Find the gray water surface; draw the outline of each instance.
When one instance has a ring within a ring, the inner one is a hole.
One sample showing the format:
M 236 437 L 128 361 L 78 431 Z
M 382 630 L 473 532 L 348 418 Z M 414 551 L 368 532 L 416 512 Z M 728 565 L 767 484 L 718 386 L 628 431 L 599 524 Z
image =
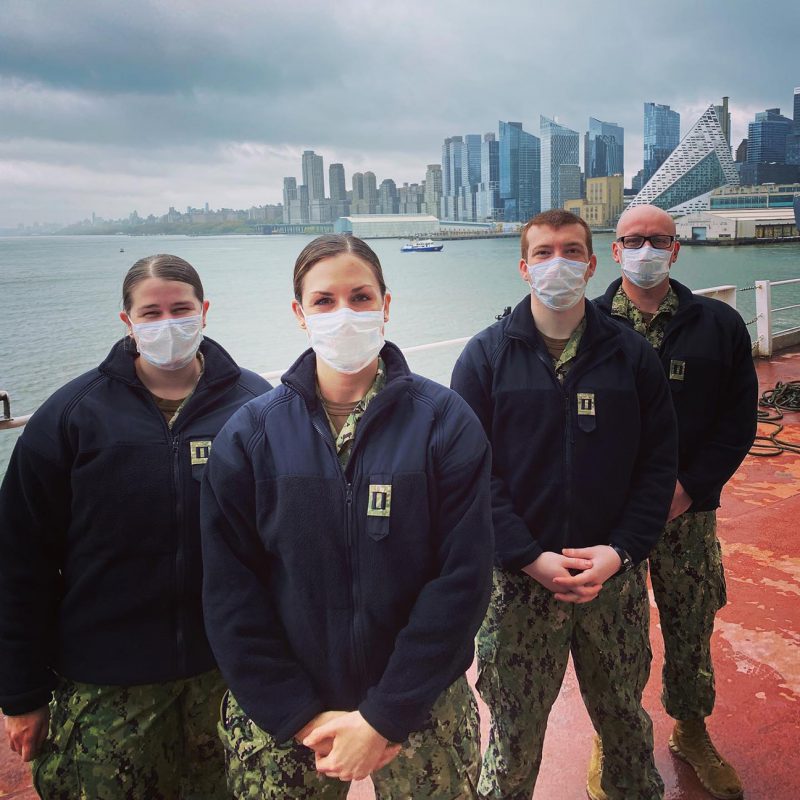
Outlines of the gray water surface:
M 287 367 L 306 346 L 306 338 L 291 313 L 292 271 L 296 256 L 311 237 L 290 236 L 148 237 L 106 236 L 71 236 L 67 237 L 0 237 L 0 388 L 11 393 L 14 415 L 30 413 L 63 383 L 98 364 L 125 330 L 119 318 L 122 277 L 137 259 L 156 253 L 175 253 L 196 266 L 211 304 L 206 333 L 224 346 L 240 364 L 261 373 Z M 380 258 L 393 299 L 386 337 L 403 347 L 468 336 L 488 325 L 505 306 L 516 304 L 527 292 L 518 272 L 520 252 L 516 238 L 446 242 L 442 253 L 400 253 L 400 240 L 376 240 L 369 242 Z M 756 279 L 777 280 L 800 276 L 800 244 L 738 247 L 684 247 L 672 275 L 694 289 L 724 284 L 747 287 Z M 446 384 L 459 348 L 451 347 L 410 357 L 411 368 Z M 587 291 L 590 298 L 602 293 L 620 271 L 610 255 L 611 234 L 598 234 L 594 239 L 599 265 Z M 18 431 L 0 431 L 0 477 L 4 472 Z M 755 317 L 753 291 L 738 294 L 738 306 L 746 322 Z M 789 287 L 773 297 L 775 306 L 800 302 L 800 287 Z M 799 315 L 783 314 L 786 325 Z

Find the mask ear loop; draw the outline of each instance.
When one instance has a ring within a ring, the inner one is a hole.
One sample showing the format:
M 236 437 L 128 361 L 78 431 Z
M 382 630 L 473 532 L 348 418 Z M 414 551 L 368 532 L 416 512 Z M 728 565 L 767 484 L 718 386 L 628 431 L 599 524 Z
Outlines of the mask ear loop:
M 125 313 L 128 318 L 128 322 L 125 326 L 126 333 L 123 338 L 123 345 L 125 352 L 133 352 L 138 353 L 138 349 L 133 332 L 133 324 L 127 311 Z

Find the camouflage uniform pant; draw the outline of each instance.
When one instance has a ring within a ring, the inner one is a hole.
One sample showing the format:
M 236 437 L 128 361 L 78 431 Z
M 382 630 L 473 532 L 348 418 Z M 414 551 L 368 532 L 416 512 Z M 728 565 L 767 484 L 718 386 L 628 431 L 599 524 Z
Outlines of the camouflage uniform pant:
M 42 753 L 32 764 L 35 789 L 44 800 L 219 800 L 230 797 L 226 791 L 223 753 L 215 731 L 220 701 L 225 689 L 220 673 L 215 670 L 200 676 L 167 683 L 127 687 L 103 686 L 60 680 L 50 707 L 51 719 L 48 739 Z
M 711 657 L 711 640 L 716 612 L 726 604 L 726 588 L 719 541 L 716 535 L 716 512 L 687 512 L 668 523 L 660 540 L 650 557 L 651 580 L 658 608 L 665 649 L 662 700 L 667 713 L 675 719 L 684 720 L 704 718 L 712 713 L 715 699 L 714 673 Z
M 493 592 L 488 612 L 477 638 L 479 673 L 477 688 L 491 712 L 490 740 L 483 759 L 479 796 L 493 800 L 530 800 L 537 779 L 548 715 L 558 694 L 571 652 L 585 705 L 605 747 L 602 786 L 610 800 L 661 800 L 664 786 L 654 764 L 652 724 L 640 702 L 649 674 L 651 655 L 649 640 L 649 605 L 646 587 L 646 564 L 641 564 L 630 572 L 611 578 L 594 601 L 578 605 L 557 601 L 549 591 L 525 574 L 495 570 Z
M 426 797 L 441 800 L 475 799 L 480 762 L 479 725 L 475 697 L 463 676 L 452 684 L 437 700 L 424 727 L 410 734 L 398 756 L 390 764 L 371 775 L 377 800 L 421 800 Z M 237 800 L 308 800 L 341 800 L 346 797 L 349 783 L 317 774 L 313 751 L 293 741 L 278 745 L 273 737 L 256 726 L 243 711 L 230 692 L 223 703 L 219 732 L 225 748 L 229 790 Z

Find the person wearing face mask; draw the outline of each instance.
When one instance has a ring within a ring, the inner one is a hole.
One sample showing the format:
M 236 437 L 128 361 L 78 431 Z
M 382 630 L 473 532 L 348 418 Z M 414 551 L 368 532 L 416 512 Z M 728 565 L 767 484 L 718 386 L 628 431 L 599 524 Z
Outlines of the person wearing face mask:
M 667 384 L 654 353 L 641 338 L 600 314 L 583 296 L 596 264 L 590 230 L 584 221 L 563 210 L 550 210 L 535 217 L 522 228 L 519 272 L 531 291 L 510 314 L 472 338 L 454 366 L 451 386 L 467 400 L 481 421 L 492 445 L 492 502 L 495 549 L 494 588 L 488 612 L 477 638 L 479 691 L 491 713 L 490 735 L 480 777 L 479 796 L 488 800 L 529 800 L 535 788 L 549 711 L 558 694 L 571 653 L 588 714 L 606 742 L 604 771 L 586 786 L 590 798 L 660 800 L 664 786 L 654 764 L 651 720 L 640 704 L 651 661 L 645 561 L 662 528 L 669 508 L 676 467 L 676 429 Z
M 292 308 L 311 345 L 282 377 L 282 385 L 240 410 L 218 436 L 202 488 L 204 577 L 203 594 L 208 636 L 230 690 L 222 704 L 221 736 L 225 745 L 230 791 L 237 798 L 345 798 L 350 781 L 371 775 L 379 798 L 474 798 L 480 760 L 479 730 L 475 699 L 463 675 L 473 658 L 473 639 L 488 604 L 493 546 L 490 514 L 488 442 L 472 411 L 455 392 L 411 373 L 399 349 L 383 339 L 391 301 L 377 256 L 365 242 L 353 236 L 325 235 L 308 244 L 296 259 Z
M 641 334 L 657 352 L 668 379 L 679 425 L 679 463 L 667 525 L 649 561 L 655 599 L 659 609 L 665 650 L 662 699 L 667 713 L 677 721 L 668 744 L 671 751 L 692 766 L 706 790 L 721 800 L 731 800 L 742 795 L 742 784 L 734 768 L 716 750 L 705 727 L 705 718 L 712 713 L 716 696 L 710 643 L 716 613 L 727 601 L 720 545 L 716 532 L 716 512 L 723 487 L 749 451 L 756 432 L 757 380 L 752 358 L 750 337 L 739 313 L 718 300 L 693 295 L 687 287 L 670 277 L 670 267 L 677 259 L 680 246 L 675 239 L 675 223 L 667 212 L 652 205 L 631 207 L 620 218 L 612 252 L 623 273 L 596 302 L 598 309 Z M 594 750 L 598 759 L 602 745 L 598 739 Z
M 225 688 L 206 637 L 202 615 L 199 514 L 200 480 L 217 433 L 235 410 L 271 387 L 260 376 L 240 368 L 219 345 L 202 335 L 209 306 L 198 274 L 189 263 L 173 255 L 155 255 L 136 262 L 124 278 L 122 319 L 127 332 L 98 367 L 75 379 L 51 396 L 31 418 L 16 444 L 0 492 L 0 700 L 11 748 L 33 764 L 34 787 L 44 800 L 156 800 L 166 798 L 221 800 L 227 796 L 223 753 L 216 734 L 219 704 Z

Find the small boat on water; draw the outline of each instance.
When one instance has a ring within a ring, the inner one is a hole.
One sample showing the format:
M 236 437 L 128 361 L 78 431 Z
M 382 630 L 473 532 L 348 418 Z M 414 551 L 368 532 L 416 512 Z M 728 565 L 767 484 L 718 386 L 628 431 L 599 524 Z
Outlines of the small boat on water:
M 415 239 L 401 247 L 401 252 L 439 252 L 443 249 L 444 245 L 440 243 L 436 243 L 431 239 Z

